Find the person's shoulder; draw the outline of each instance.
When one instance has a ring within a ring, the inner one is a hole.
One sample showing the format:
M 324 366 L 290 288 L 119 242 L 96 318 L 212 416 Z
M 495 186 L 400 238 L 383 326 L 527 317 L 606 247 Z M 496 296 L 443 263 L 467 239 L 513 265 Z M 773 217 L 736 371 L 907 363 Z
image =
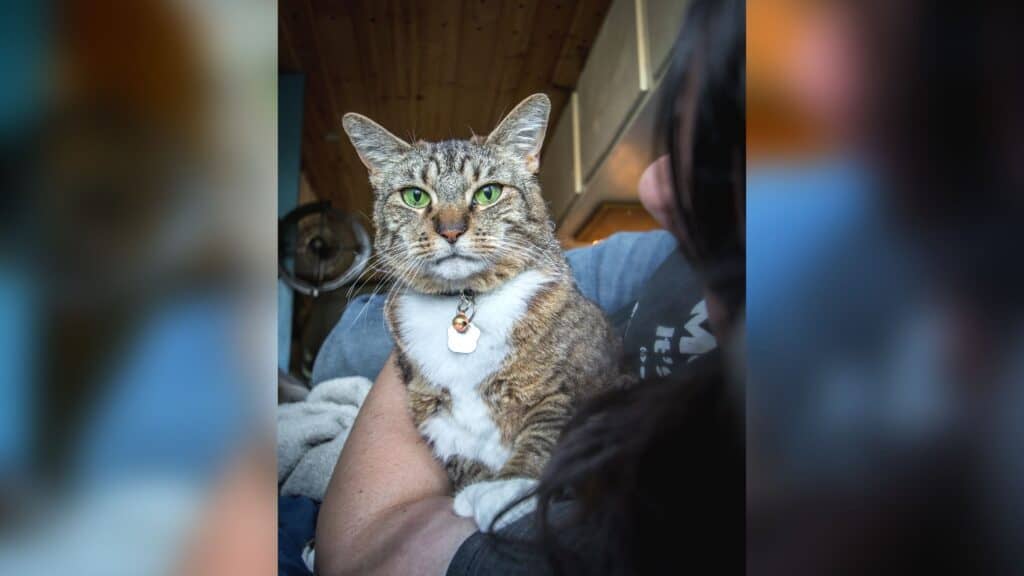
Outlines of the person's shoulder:
M 566 257 L 572 269 L 579 288 L 586 297 L 595 302 L 607 313 L 612 313 L 636 297 L 639 290 L 655 271 L 677 247 L 676 240 L 672 234 L 662 230 L 643 232 L 619 232 L 604 239 L 594 245 L 568 251 Z
M 639 259 L 660 262 L 677 247 L 677 241 L 671 233 L 663 230 L 653 230 L 642 232 L 618 232 L 601 240 L 594 245 L 568 250 L 566 256 L 573 267 L 584 266 L 590 262 L 603 261 L 615 261 L 624 262 Z

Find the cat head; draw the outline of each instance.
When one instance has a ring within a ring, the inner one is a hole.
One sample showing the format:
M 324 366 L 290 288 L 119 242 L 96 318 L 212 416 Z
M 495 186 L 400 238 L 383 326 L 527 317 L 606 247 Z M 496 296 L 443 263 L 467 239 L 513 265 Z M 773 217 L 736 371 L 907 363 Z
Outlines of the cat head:
M 452 293 L 464 289 L 486 292 L 526 269 L 556 264 L 551 255 L 558 247 L 536 177 L 551 104 L 545 94 L 534 94 L 517 105 L 486 138 L 407 143 L 366 117 L 352 112 L 343 116 L 343 127 L 367 169 L 374 196 L 375 248 L 384 268 L 400 282 L 424 293 Z

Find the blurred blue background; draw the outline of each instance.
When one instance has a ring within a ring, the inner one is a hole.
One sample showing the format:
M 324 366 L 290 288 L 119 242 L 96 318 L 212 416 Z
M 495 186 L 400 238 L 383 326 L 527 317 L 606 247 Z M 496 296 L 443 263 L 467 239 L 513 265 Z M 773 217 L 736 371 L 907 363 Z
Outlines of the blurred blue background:
M 275 307 L 277 163 L 276 2 L 144 0 L 48 3 L 18 0 L 6 3 L 0 30 L 0 61 L 9 88 L 0 95 L 0 142 L 7 160 L 0 240 L 0 436 L 0 574 L 209 572 L 215 566 L 270 573 L 274 570 L 274 479 L 272 411 L 275 401 Z M 235 537 L 266 553 L 238 554 Z

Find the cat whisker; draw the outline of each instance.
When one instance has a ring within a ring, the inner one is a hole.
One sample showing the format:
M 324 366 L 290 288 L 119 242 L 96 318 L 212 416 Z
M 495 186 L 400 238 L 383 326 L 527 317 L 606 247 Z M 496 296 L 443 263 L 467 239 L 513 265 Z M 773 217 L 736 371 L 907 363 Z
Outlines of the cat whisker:
M 353 282 L 346 293 L 346 299 L 350 299 L 357 290 L 366 285 L 372 277 L 374 272 L 381 271 L 386 264 L 384 253 L 376 252 L 372 254 L 368 265 Z M 397 253 L 400 247 L 393 247 L 389 250 Z M 364 281 L 361 287 L 359 284 L 360 281 Z
M 478 244 L 482 247 L 499 253 L 503 256 L 524 264 L 523 259 L 523 253 L 542 263 L 546 264 L 553 269 L 560 269 L 564 266 L 564 262 L 560 262 L 548 251 L 542 249 L 536 245 L 514 239 L 486 237 L 478 240 Z
M 380 291 L 389 283 L 383 281 L 377 285 L 374 290 L 366 301 L 353 321 L 353 324 L 357 323 L 365 312 L 369 305 Z M 411 258 L 407 257 L 399 263 L 402 265 L 403 269 L 409 266 L 409 262 Z M 393 281 L 395 277 L 394 273 L 389 273 L 389 275 Z M 388 288 L 390 294 L 391 287 Z

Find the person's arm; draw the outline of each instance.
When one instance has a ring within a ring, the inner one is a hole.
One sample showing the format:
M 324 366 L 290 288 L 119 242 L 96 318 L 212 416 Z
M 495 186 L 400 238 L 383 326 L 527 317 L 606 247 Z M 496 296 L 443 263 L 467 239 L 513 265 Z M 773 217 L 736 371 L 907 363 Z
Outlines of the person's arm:
M 406 392 L 392 355 L 385 365 L 364 402 L 333 473 L 319 515 L 316 538 L 316 570 L 320 576 L 336 576 L 346 574 L 443 574 L 459 545 L 477 529 L 472 520 L 455 516 L 452 510 L 451 488 L 447 475 L 415 428 L 406 407 Z

